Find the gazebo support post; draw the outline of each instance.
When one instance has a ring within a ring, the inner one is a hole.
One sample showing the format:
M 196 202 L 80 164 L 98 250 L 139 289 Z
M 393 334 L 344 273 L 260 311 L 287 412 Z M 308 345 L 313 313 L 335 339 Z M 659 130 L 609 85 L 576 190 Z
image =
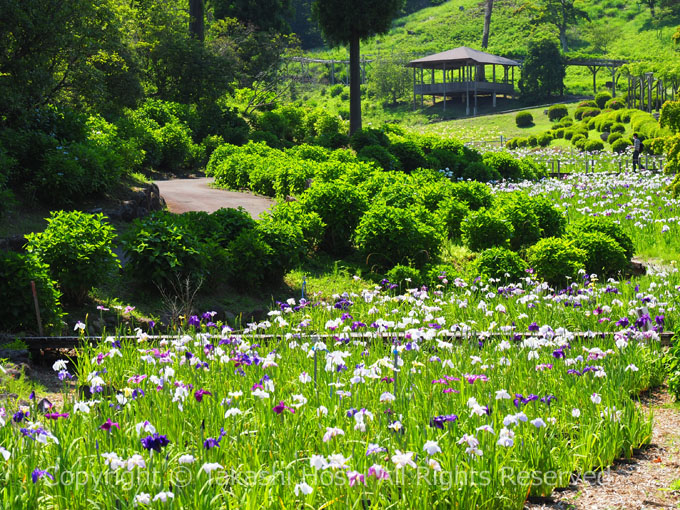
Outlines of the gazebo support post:
M 609 69 L 611 70 L 612 88 L 612 97 L 615 98 L 616 96 L 616 74 L 617 68 L 613 66 Z
M 477 116 L 477 82 L 478 78 L 479 66 L 475 66 L 474 69 L 474 103 L 473 116 Z
M 494 89 L 492 93 L 492 98 L 493 108 L 496 108 L 496 91 L 494 86 Z M 495 86 L 496 80 L 496 76 L 495 65 L 493 65 L 493 82 Z
M 421 89 L 424 89 L 424 70 L 422 66 L 421 69 Z M 421 108 L 424 107 L 424 90 L 421 90 Z
M 443 110 L 445 113 L 446 109 L 446 102 L 447 98 L 446 91 L 446 64 L 444 61 L 443 68 Z
M 416 93 L 416 69 L 417 68 L 413 67 L 413 109 L 416 110 L 416 102 L 417 98 Z

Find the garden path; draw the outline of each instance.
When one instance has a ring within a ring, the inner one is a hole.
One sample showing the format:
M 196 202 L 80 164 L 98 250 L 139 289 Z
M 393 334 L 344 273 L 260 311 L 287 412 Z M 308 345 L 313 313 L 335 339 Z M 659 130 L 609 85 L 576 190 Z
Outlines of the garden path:
M 181 213 L 191 211 L 203 211 L 211 213 L 220 208 L 234 208 L 243 207 L 253 218 L 258 218 L 261 213 L 269 209 L 274 203 L 273 199 L 248 192 L 229 191 L 211 187 L 212 178 L 200 177 L 202 178 L 191 178 L 164 180 L 155 181 L 159 188 L 161 195 L 165 200 L 169 211 L 176 213 Z

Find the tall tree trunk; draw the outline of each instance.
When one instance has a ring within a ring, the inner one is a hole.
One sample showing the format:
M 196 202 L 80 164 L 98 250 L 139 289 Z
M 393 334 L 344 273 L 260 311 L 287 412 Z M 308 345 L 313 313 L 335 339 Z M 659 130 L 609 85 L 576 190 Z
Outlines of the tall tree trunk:
M 491 19 L 493 6 L 493 0 L 487 0 L 486 3 L 484 22 L 482 42 L 482 49 L 487 49 L 488 45 L 489 36 Z
M 204 0 L 189 0 L 189 12 L 190 16 L 189 25 L 189 31 L 191 36 L 201 42 L 204 41 Z
M 360 70 L 360 39 L 358 33 L 353 33 L 350 42 L 350 135 L 362 128 L 361 113 L 361 98 L 360 81 L 361 77 Z
M 560 40 L 562 48 L 562 51 L 566 53 L 568 50 L 567 44 L 566 27 L 560 27 Z

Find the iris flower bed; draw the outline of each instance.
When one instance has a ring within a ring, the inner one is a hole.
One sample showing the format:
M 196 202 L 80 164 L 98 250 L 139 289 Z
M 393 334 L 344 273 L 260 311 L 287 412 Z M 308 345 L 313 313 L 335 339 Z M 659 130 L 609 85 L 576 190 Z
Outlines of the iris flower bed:
M 121 340 L 114 335 L 97 347 L 83 347 L 73 364 L 58 360 L 53 367 L 63 381 L 75 377 L 80 392 L 66 395 L 64 408 L 52 408 L 37 395 L 20 405 L 0 408 L 0 503 L 6 508 L 433 508 L 521 508 L 527 497 L 545 495 L 579 476 L 595 476 L 620 456 L 628 457 L 651 438 L 652 418 L 635 401 L 637 395 L 663 380 L 658 335 L 664 328 L 674 329 L 679 280 L 675 272 L 629 281 L 598 282 L 585 276 L 561 292 L 528 278 L 503 288 L 491 282 L 440 279 L 440 286 L 397 294 L 390 281 L 359 293 L 337 295 L 329 300 L 279 302 L 268 318 L 237 333 L 212 321 L 212 314 L 192 318 L 186 332 L 154 344 L 140 331 L 136 340 Z M 591 333 L 585 339 L 573 335 L 575 331 Z
M 680 221 L 680 200 L 672 198 L 666 189 L 673 177 L 647 172 L 638 172 L 615 175 L 589 174 L 576 174 L 563 179 L 546 179 L 538 183 L 527 181 L 516 183 L 501 183 L 492 187 L 497 192 L 509 192 L 522 190 L 532 195 L 547 196 L 553 201 L 554 205 L 564 211 L 570 223 L 576 221 L 585 216 L 605 216 L 617 221 L 633 240 L 636 254 L 645 257 L 661 258 L 672 263 L 680 257 L 680 238 L 677 234 Z

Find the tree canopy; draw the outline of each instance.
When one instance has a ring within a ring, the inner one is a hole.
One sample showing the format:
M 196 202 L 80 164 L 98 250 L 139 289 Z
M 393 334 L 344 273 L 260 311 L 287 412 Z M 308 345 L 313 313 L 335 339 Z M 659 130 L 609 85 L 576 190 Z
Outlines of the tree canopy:
M 523 96 L 532 101 L 546 98 L 552 95 L 561 95 L 563 90 L 563 83 L 565 75 L 565 66 L 564 59 L 560 52 L 557 41 L 551 38 L 543 36 L 533 39 L 529 42 L 528 53 L 522 68 L 522 75 L 518 85 Z

